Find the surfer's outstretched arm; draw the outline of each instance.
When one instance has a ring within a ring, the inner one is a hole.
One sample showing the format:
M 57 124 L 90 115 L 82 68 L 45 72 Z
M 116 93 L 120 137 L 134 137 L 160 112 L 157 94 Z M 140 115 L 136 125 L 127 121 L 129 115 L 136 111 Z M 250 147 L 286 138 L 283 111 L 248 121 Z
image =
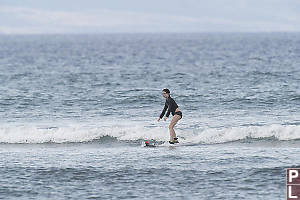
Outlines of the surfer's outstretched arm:
M 165 105 L 160 116 L 157 121 L 161 121 L 159 120 L 162 119 L 165 114 L 165 113 L 168 108 L 168 106 L 166 102 Z

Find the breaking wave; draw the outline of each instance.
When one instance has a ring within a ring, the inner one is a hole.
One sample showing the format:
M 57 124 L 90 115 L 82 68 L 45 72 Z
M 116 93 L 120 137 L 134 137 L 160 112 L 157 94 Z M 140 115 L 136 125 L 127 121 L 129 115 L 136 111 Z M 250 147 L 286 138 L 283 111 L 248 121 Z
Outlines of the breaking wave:
M 51 126 L 25 125 L 11 126 L 13 125 L 2 125 L 0 128 L 0 143 L 75 143 L 104 141 L 137 141 L 151 139 L 158 141 L 167 141 L 169 138 L 167 127 L 146 127 L 142 125 L 128 125 L 116 126 L 92 127 L 76 124 L 70 124 L 72 125 L 58 126 Z M 195 129 L 189 129 L 185 130 L 181 129 L 176 129 L 181 141 L 196 144 L 213 144 L 233 142 L 247 139 L 268 140 L 272 139 L 273 140 L 283 141 L 296 140 L 300 139 L 300 126 L 296 125 L 270 125 L 266 126 L 251 126 L 243 127 L 221 128 L 209 128 L 201 130 Z

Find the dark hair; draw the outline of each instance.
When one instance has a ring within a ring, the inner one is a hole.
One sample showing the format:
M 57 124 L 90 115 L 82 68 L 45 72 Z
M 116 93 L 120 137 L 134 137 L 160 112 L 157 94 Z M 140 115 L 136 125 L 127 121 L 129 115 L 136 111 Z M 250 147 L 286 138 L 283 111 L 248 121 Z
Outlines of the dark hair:
M 163 91 L 169 94 L 170 94 L 170 90 L 166 88 L 164 89 L 163 90 Z

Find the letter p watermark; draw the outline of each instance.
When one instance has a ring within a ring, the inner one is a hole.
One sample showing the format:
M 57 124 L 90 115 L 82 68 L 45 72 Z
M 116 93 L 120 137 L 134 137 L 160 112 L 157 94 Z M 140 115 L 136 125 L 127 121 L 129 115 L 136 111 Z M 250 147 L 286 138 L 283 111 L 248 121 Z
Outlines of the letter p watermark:
M 287 196 L 287 200 L 300 200 L 300 168 L 287 168 L 286 171 L 286 180 Z

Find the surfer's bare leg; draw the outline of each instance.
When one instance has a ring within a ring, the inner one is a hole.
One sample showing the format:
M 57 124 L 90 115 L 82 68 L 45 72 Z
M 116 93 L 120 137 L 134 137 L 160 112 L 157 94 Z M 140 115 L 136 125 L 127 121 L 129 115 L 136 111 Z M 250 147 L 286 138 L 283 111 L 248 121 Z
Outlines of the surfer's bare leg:
M 174 142 L 174 138 L 176 137 L 176 133 L 175 132 L 174 127 L 181 118 L 179 115 L 174 115 L 170 123 L 169 127 L 170 137 L 170 141 L 173 142 Z

